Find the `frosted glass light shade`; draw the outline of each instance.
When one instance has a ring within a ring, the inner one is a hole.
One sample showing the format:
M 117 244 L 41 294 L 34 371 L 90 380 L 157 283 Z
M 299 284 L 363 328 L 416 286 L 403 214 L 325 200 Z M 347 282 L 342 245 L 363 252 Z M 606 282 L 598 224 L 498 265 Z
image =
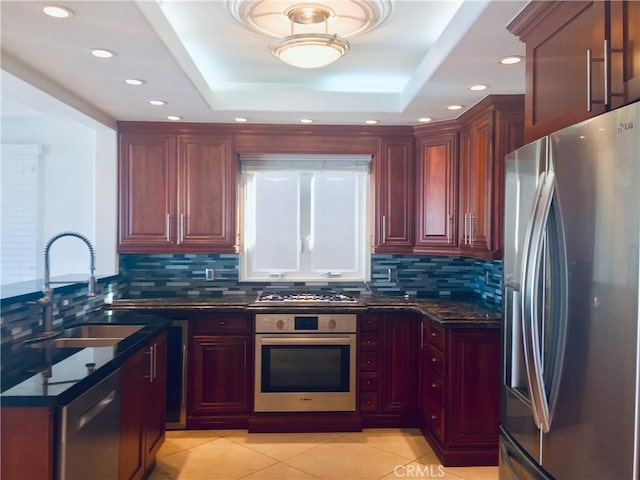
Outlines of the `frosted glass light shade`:
M 300 68 L 317 68 L 325 66 L 337 60 L 346 54 L 349 50 L 349 43 L 345 40 L 335 35 L 323 34 L 300 34 L 284 37 L 272 44 L 271 48 L 271 52 L 274 56 L 291 65 Z

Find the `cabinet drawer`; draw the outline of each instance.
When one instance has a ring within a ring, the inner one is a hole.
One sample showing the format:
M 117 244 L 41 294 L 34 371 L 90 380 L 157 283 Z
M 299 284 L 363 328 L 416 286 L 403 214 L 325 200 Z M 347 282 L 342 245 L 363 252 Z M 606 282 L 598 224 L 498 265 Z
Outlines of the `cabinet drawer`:
M 432 345 L 428 345 L 428 359 L 427 361 L 430 366 L 432 370 L 442 377 L 446 377 L 445 372 L 446 372 L 445 363 L 445 355 L 439 350 Z
M 446 340 L 445 331 L 444 327 L 439 326 L 432 322 L 427 322 L 426 325 L 427 335 L 426 342 L 433 345 L 437 346 L 442 352 L 446 351 Z
M 243 315 L 211 315 L 204 317 L 196 317 L 191 320 L 190 328 L 192 334 L 251 334 L 251 328 L 250 317 Z
M 360 370 L 377 370 L 378 366 L 378 351 L 365 351 L 360 353 L 359 358 L 359 364 Z
M 358 335 L 358 341 L 361 351 L 368 350 L 377 350 L 378 346 L 378 336 L 377 332 L 363 332 Z
M 361 332 L 368 331 L 377 331 L 378 325 L 378 317 L 373 314 L 368 314 L 359 316 L 359 328 Z
M 377 393 L 373 392 L 362 392 L 360 395 L 360 412 L 377 412 L 378 408 L 378 397 Z
M 428 385 L 426 390 L 431 398 L 444 405 L 445 403 L 445 385 L 444 380 L 433 372 L 432 371 L 430 377 L 428 380 Z
M 378 386 L 378 376 L 377 372 L 362 372 L 359 377 L 360 381 L 359 380 L 360 392 L 377 392 Z
M 433 399 L 428 399 L 426 405 L 425 420 L 429 429 L 440 441 L 444 442 L 445 438 L 445 408 Z

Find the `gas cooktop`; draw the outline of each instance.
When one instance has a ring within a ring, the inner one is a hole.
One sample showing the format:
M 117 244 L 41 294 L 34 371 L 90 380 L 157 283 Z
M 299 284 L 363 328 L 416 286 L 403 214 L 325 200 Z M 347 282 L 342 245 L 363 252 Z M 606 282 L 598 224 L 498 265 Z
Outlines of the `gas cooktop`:
M 320 303 L 324 304 L 329 303 L 357 303 L 357 299 L 350 295 L 333 291 L 265 291 L 260 294 L 256 300 L 256 303 L 272 303 L 276 304 L 285 303 Z

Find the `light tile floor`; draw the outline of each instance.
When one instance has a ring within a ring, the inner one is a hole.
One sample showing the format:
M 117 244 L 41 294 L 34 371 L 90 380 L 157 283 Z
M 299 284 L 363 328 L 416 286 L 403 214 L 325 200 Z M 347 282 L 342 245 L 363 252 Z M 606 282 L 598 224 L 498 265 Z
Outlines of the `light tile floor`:
M 423 479 L 466 480 L 498 480 L 498 467 L 443 467 L 418 429 L 366 429 L 362 432 L 346 433 L 285 433 L 279 434 L 249 433 L 245 430 L 210 430 L 168 431 L 165 442 L 158 455 L 156 467 L 149 478 L 153 480 L 205 480 L 267 479 L 282 480 L 329 479 L 352 480 L 394 479 L 401 480 Z

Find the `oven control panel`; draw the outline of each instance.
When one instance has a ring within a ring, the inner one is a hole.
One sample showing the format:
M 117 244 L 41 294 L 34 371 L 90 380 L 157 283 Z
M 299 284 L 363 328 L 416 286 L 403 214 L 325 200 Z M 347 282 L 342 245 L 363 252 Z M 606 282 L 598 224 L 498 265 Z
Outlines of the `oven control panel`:
M 355 333 L 357 324 L 357 314 L 332 314 L 328 313 L 318 314 L 297 314 L 275 313 L 273 314 L 256 314 L 256 333 L 337 333 Z

